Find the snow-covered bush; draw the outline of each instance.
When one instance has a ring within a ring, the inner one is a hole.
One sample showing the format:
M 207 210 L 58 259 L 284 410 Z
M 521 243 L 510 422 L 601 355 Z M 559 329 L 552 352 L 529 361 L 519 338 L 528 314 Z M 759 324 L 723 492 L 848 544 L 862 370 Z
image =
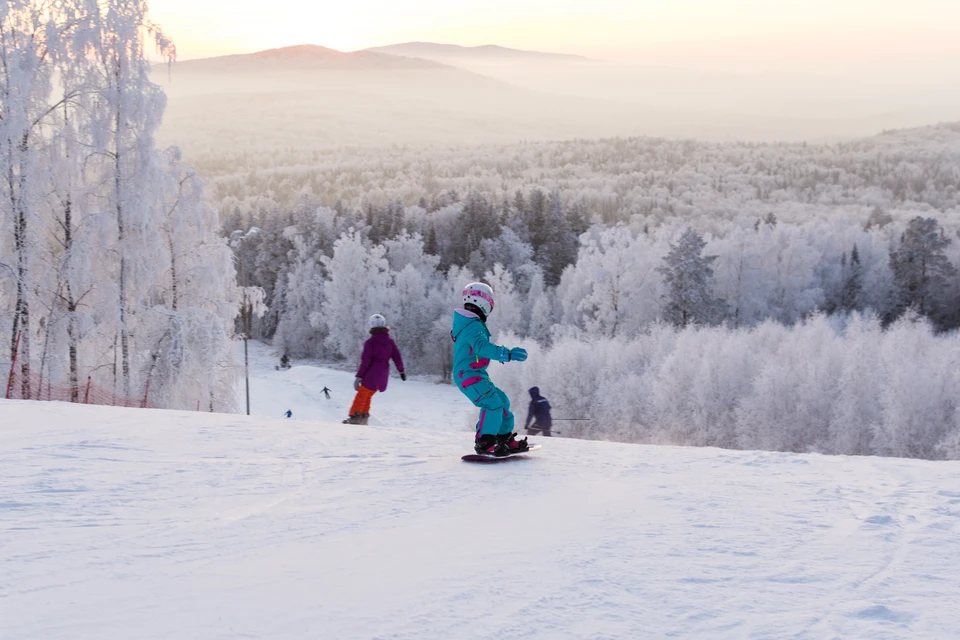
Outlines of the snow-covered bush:
M 557 423 L 556 430 L 570 436 L 623 441 L 785 451 L 960 459 L 960 420 L 958 416 L 960 335 L 933 333 L 928 322 L 913 316 L 885 331 L 876 317 L 855 313 L 843 319 L 818 315 L 791 328 L 771 321 L 752 328 L 703 327 L 685 330 L 657 324 L 635 338 L 582 337 L 562 339 L 545 349 L 526 342 L 532 356 L 526 363 L 494 369 L 493 376 L 519 405 L 529 387 L 538 386 L 554 407 L 555 417 L 587 420 Z M 517 406 L 522 421 L 526 407 Z

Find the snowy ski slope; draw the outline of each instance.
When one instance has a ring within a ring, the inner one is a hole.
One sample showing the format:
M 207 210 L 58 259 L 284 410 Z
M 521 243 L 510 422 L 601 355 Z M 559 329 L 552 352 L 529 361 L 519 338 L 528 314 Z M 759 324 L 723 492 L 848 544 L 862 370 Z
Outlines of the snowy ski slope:
M 321 421 L 0 401 L 0 639 L 354 638 L 369 639 L 532 638 L 957 638 L 960 625 L 960 463 L 744 452 L 543 439 L 544 448 L 529 459 L 477 466 L 459 461 L 472 435 L 451 388 L 410 380 L 402 393 L 382 395 L 381 420 L 406 425 L 357 427 Z M 288 404 L 312 392 L 308 380 L 353 376 L 319 369 L 270 373 L 260 368 L 255 389 L 264 392 L 276 383 L 273 402 Z M 294 414 L 309 413 L 311 404 L 304 399 Z M 330 410 L 321 396 L 314 411 Z

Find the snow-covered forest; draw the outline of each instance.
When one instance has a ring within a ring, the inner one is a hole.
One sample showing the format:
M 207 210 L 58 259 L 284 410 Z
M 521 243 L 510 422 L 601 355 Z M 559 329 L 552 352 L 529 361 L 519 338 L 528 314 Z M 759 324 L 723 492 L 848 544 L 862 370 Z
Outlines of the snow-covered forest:
M 230 410 L 234 407 L 233 320 L 240 306 L 231 252 L 220 234 L 216 211 L 204 202 L 202 181 L 194 170 L 182 163 L 178 149 L 159 150 L 153 139 L 164 112 L 165 96 L 149 79 L 148 53 L 173 61 L 175 47 L 148 18 L 146 3 L 117 0 L 60 0 L 53 2 L 10 0 L 0 5 L 0 254 L 0 361 L 16 359 L 16 397 L 38 397 L 51 385 L 63 386 L 77 402 L 87 380 L 126 399 L 150 398 L 150 406 Z
M 378 155 L 345 154 L 337 166 L 315 154 L 316 165 L 274 171 L 242 169 L 213 178 L 225 234 L 233 234 L 242 285 L 264 287 L 270 309 L 255 330 L 294 357 L 353 360 L 360 349 L 363 317 L 374 311 L 386 314 L 405 357 L 420 372 L 449 376 L 449 314 L 462 284 L 475 278 L 490 282 L 499 296 L 490 329 L 537 350 L 538 357 L 511 373 L 512 397 L 522 399 L 525 387 L 538 383 L 554 404 L 586 422 L 572 423 L 571 435 L 633 441 L 930 457 L 959 456 L 951 365 L 960 343 L 953 332 L 960 324 L 960 195 L 960 127 L 945 125 L 835 145 L 723 145 L 644 139 L 532 144 L 451 151 L 395 150 Z M 914 369 L 939 372 L 926 392 L 902 395 Z M 861 367 L 865 350 L 888 365 Z M 923 414 L 904 409 L 910 402 L 923 404 Z M 864 380 L 838 386 L 844 375 Z M 830 389 L 826 396 L 800 389 Z
M 265 148 L 243 153 L 211 149 L 191 159 L 209 182 L 210 195 L 225 213 L 291 209 L 306 200 L 333 206 L 338 201 L 350 209 L 400 202 L 404 206 L 417 205 L 423 197 L 430 208 L 447 193 L 456 192 L 465 197 L 471 190 L 497 202 L 512 199 L 516 190 L 558 191 L 565 204 L 581 204 L 609 224 L 637 214 L 660 219 L 675 217 L 729 219 L 747 215 L 763 216 L 772 209 L 784 221 L 806 220 L 820 213 L 831 217 L 877 206 L 884 208 L 915 207 L 944 211 L 960 206 L 959 123 L 886 133 L 868 138 L 825 144 L 799 143 L 723 143 L 651 138 L 631 138 L 445 147 L 335 148 L 311 150 Z

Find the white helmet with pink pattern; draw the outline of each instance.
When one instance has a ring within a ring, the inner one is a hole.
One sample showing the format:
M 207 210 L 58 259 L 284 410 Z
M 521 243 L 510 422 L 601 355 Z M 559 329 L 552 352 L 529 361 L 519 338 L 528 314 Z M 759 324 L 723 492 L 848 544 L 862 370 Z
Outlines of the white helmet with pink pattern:
M 493 289 L 487 284 L 478 282 L 467 284 L 463 291 L 462 296 L 464 305 L 468 304 L 472 304 L 479 308 L 485 316 L 489 316 L 492 312 L 494 308 L 494 298 Z

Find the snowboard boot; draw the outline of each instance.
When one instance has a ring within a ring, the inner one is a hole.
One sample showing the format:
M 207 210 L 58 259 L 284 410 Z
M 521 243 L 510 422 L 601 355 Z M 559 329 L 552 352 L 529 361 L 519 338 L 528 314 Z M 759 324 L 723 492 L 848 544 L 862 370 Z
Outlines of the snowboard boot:
M 501 455 L 499 452 L 501 448 L 497 436 L 488 434 L 478 436 L 475 440 L 475 449 L 476 453 L 484 455 Z
M 360 421 L 358 424 L 364 425 L 368 425 L 368 422 L 370 415 L 369 413 L 362 413 L 364 414 L 360 414 Z
M 363 414 L 358 413 L 350 416 L 345 420 L 344 419 L 343 424 L 363 425 L 366 424 L 366 420 L 364 419 Z
M 504 455 L 508 455 L 523 452 L 528 450 L 528 443 L 526 437 L 519 441 L 515 439 L 516 433 L 510 433 L 497 435 L 499 447 L 504 451 Z

